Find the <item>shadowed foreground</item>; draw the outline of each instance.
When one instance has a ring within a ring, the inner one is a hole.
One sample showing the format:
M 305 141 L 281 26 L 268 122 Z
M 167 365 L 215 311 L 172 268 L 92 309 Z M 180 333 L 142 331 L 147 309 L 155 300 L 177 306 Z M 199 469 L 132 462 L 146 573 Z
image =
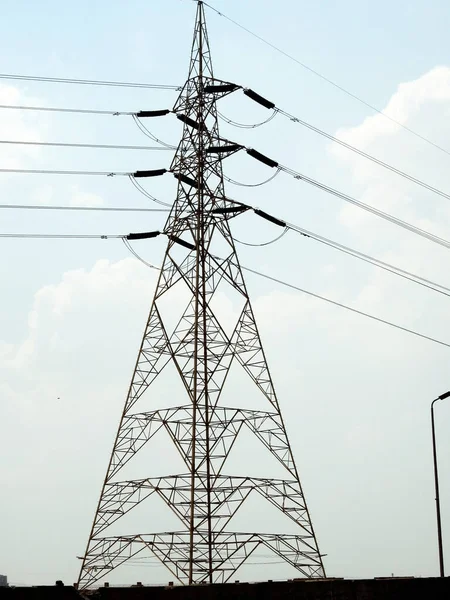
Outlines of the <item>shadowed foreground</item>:
M 419 600 L 436 600 L 450 598 L 450 577 L 444 578 L 394 578 L 363 580 L 349 580 L 339 579 L 252 583 L 239 583 L 207 586 L 165 587 L 144 586 L 124 587 L 104 587 L 81 594 L 73 587 L 50 586 L 6 588 L 0 588 L 0 600 L 80 600 L 87 596 L 93 600 L 225 600 L 236 598 L 245 598 L 257 600 L 287 598 L 302 600 Z

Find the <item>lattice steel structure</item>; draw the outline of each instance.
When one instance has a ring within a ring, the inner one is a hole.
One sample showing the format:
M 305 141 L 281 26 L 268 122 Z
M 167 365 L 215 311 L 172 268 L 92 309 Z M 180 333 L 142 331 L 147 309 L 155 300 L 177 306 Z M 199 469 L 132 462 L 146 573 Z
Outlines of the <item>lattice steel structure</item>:
M 237 87 L 214 77 L 202 2 L 199 2 L 188 79 L 174 107 L 176 114 L 184 123 L 183 135 L 170 169 L 178 180 L 177 196 L 164 230 L 169 240 L 152 305 L 83 561 L 78 584 L 80 589 L 85 589 L 138 553 L 146 550 L 159 559 L 182 584 L 226 582 L 258 547 L 265 546 L 299 571 L 301 578 L 324 577 L 324 569 L 293 457 L 230 230 L 229 221 L 233 214 L 225 195 L 221 160 L 238 149 L 219 137 L 216 102 Z M 122 481 L 119 475 L 124 466 L 162 429 L 167 432 L 186 465 L 186 474 L 164 477 Z M 230 451 L 242 430 L 250 431 L 284 468 L 286 479 L 269 479 L 230 476 L 224 473 Z M 180 519 L 180 531 L 108 536 L 108 528 L 153 494 L 159 496 Z M 296 534 L 235 533 L 231 528 L 233 517 L 253 491 L 288 516 L 296 525 Z M 151 394 L 151 386 L 170 361 L 174 364 L 183 384 L 187 402 L 179 407 L 136 412 L 132 409 L 146 391 L 151 409 L 157 401 Z M 230 368 L 233 363 L 239 364 L 257 387 L 263 411 L 223 407 L 221 399 Z M 211 306 L 219 285 L 229 287 L 240 300 L 240 309 L 232 328 L 222 322 Z M 176 287 L 189 292 L 189 300 L 177 325 L 169 329 L 161 310 L 168 291 Z M 221 253 L 219 258 L 215 251 L 218 246 Z

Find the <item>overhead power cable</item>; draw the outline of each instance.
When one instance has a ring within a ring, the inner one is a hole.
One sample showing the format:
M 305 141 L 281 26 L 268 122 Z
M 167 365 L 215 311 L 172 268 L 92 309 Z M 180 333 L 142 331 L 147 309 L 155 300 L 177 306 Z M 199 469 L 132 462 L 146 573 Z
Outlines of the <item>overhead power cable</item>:
M 291 114 L 276 106 L 269 118 L 258 124 L 244 124 L 233 121 L 220 113 L 219 116 L 228 123 L 234 126 L 244 128 L 254 128 L 262 125 L 270 121 L 278 114 L 311 130 L 377 164 L 444 198 L 450 199 L 450 195 L 427 183 L 361 150 Z M 166 114 L 166 111 L 145 111 L 133 112 L 90 109 L 11 105 L 0 105 L 1 109 L 10 109 L 89 114 L 97 114 L 119 116 L 132 116 L 136 118 L 147 113 L 157 113 Z M 54 143 L 2 140 L 0 144 L 45 145 L 76 147 L 111 148 L 141 150 L 158 150 L 158 147 L 105 145 L 83 144 Z M 139 120 L 135 120 L 143 133 L 166 148 L 172 150 L 176 147 L 156 138 Z M 238 182 L 231 182 L 238 185 Z
M 245 266 L 240 267 L 246 271 L 266 279 L 308 295 L 315 298 L 378 322 L 440 345 L 450 348 L 450 343 L 429 336 L 387 320 L 365 312 L 309 291 L 292 284 Z M 57 239 L 119 239 L 127 241 L 126 247 L 140 260 L 150 268 L 160 270 L 159 268 L 149 263 L 136 254 L 127 240 L 130 236 L 119 235 L 79 234 L 35 234 L 13 233 L 1 233 L 0 238 Z M 182 243 L 191 249 L 195 249 L 194 246 L 172 236 L 172 239 L 178 243 Z M 147 234 L 146 237 L 153 237 L 159 233 L 155 232 L 153 235 Z
M 287 228 L 300 234 L 305 237 L 310 238 L 332 248 L 384 270 L 398 276 L 436 292 L 444 295 L 450 297 L 450 288 L 430 280 L 368 255 L 314 233 L 292 224 L 286 223 Z
M 159 200 L 152 195 L 140 185 L 136 179 L 130 174 L 129 177 L 130 180 L 133 185 L 139 192 L 152 201 L 162 206 L 164 206 L 170 208 L 171 206 L 170 204 L 163 201 Z
M 421 338 L 426 339 L 434 343 L 450 348 L 450 343 L 445 342 L 436 338 L 429 336 L 387 320 L 344 304 L 321 295 L 314 293 L 282 280 L 250 268 L 241 265 L 242 269 L 253 274 L 302 293 L 323 301 L 351 312 L 402 331 Z
M 137 180 L 140 178 L 160 176 L 166 173 L 167 169 L 162 169 L 146 171 L 137 171 L 133 173 L 129 172 L 105 172 L 83 171 L 66 171 L 44 170 L 16 169 L 0 169 L 0 172 L 11 173 L 34 174 L 68 175 L 93 176 L 105 176 L 109 177 L 122 176 L 127 176 L 136 189 L 147 198 L 159 205 L 166 207 L 170 209 L 172 205 L 157 199 L 146 190 L 143 187 Z M 93 207 L 92 210 L 120 210 L 112 208 Z M 158 209 L 126 209 L 122 209 L 132 211 L 136 210 L 149 211 Z M 4 208 L 16 208 L 16 205 L 4 205 Z M 49 210 L 54 207 L 49 206 Z M 61 210 L 66 208 L 61 206 Z
M 125 236 L 121 235 L 99 234 L 43 234 L 21 233 L 0 233 L 0 238 L 7 238 L 30 239 L 106 239 L 121 239 Z
M 301 180 L 360 208 L 426 239 L 447 248 L 450 248 L 450 241 L 444 239 L 376 208 L 366 204 L 350 196 L 317 181 L 287 167 L 283 166 L 269 158 L 254 150 L 250 149 L 246 149 L 247 153 L 254 158 L 273 168 L 276 167 L 277 171 L 274 176 L 280 170 L 288 174 L 297 180 Z M 168 171 L 161 169 L 150 171 L 138 171 L 134 173 L 124 172 L 74 171 L 31 169 L 20 169 L 0 168 L 0 172 L 9 173 L 36 174 L 68 175 L 89 176 L 106 176 L 110 177 L 119 176 L 128 176 L 134 182 L 135 178 L 150 177 L 161 175 Z M 156 200 L 152 196 L 148 195 L 149 198 L 166 206 L 166 204 Z M 146 195 L 146 191 L 141 188 L 140 191 Z M 196 182 L 188 181 L 189 186 Z
M 255 159 L 272 168 L 280 170 L 293 177 L 294 179 L 303 181 L 343 200 L 392 223 L 433 242 L 447 248 L 450 248 L 450 241 L 447 240 L 411 224 L 383 211 L 379 210 L 335 189 L 283 165 L 260 153 L 250 148 L 245 148 L 246 152 Z
M 126 241 L 131 240 L 139 240 L 155 238 L 162 234 L 167 236 L 172 241 L 191 250 L 195 250 L 195 245 L 169 233 L 157 230 L 155 231 L 138 233 L 120 234 L 70 234 L 20 233 L 0 233 L 0 238 L 38 239 L 121 239 Z
M 47 174 L 70 175 L 102 176 L 114 177 L 115 176 L 126 176 L 135 178 L 154 177 L 163 175 L 168 172 L 166 169 L 147 170 L 143 171 L 127 172 L 94 171 L 79 171 L 57 170 L 31 169 L 22 169 L 0 168 L 0 172 L 11 173 L 34 174 Z
M 450 194 L 447 193 L 383 161 L 328 133 L 293 115 L 275 106 L 275 104 L 249 89 L 244 89 L 244 94 L 256 102 L 273 111 L 269 120 L 275 115 L 279 114 L 287 118 L 291 121 L 297 123 L 322 136 L 340 145 L 364 158 L 369 160 L 382 167 L 440 196 L 450 200 Z M 229 123 L 234 124 L 230 120 Z
M 206 2 L 203 4 L 208 7 L 220 16 L 224 18 L 263 43 L 297 64 L 350 97 L 364 105 L 418 138 L 448 155 L 450 155 L 450 151 L 437 144 L 429 138 L 419 133 L 392 117 L 357 95 L 351 92 L 337 83 L 280 48 L 236 21 Z
M 265 120 L 261 122 L 254 124 L 245 124 L 234 121 L 228 118 L 218 111 L 217 111 L 220 119 L 229 124 L 236 127 L 244 129 L 254 129 L 266 124 L 273 120 L 278 113 L 274 110 L 271 115 Z
M 281 234 L 267 242 L 259 243 L 251 243 L 240 240 L 233 236 L 233 238 L 232 239 L 240 244 L 251 247 L 263 247 L 274 244 L 275 243 L 284 237 L 289 230 L 291 228 L 287 226 L 284 229 Z
M 0 144 L 9 145 L 22 145 L 35 146 L 60 147 L 83 148 L 108 149 L 133 150 L 166 151 L 172 149 L 168 147 L 154 146 L 146 146 L 124 145 L 97 144 L 83 143 L 50 142 L 25 141 L 13 140 L 0 140 Z
M 133 112 L 123 112 L 106 110 L 90 109 L 69 108 L 51 107 L 33 106 L 11 105 L 0 105 L 0 109 L 27 110 L 33 111 L 70 113 L 91 114 L 107 115 L 118 116 L 130 116 L 134 114 Z
M 168 109 L 158 110 L 122 111 L 118 111 L 94 109 L 65 108 L 57 107 L 28 106 L 18 105 L 0 105 L 0 109 L 28 110 L 35 111 L 43 111 L 69 113 L 96 114 L 114 116 L 135 116 L 139 118 L 162 117 L 174 111 Z
M 282 165 L 255 150 L 246 148 L 246 151 L 249 155 L 272 168 L 276 167 L 277 170 L 273 177 L 258 185 L 269 182 L 280 170 L 298 180 L 301 180 L 360 208 L 426 239 L 449 249 L 450 245 L 449 241 L 400 219 L 390 214 L 375 208 L 309 177 Z M 148 177 L 152 177 L 162 175 L 168 171 L 165 169 L 160 169 L 151 171 L 121 172 L 78 171 L 56 170 L 32 169 L 22 169 L 0 168 L 0 172 L 9 173 L 36 174 L 70 175 L 87 176 L 106 176 L 110 177 L 119 176 L 128 176 L 134 184 L 135 178 Z M 168 205 L 155 199 L 140 186 L 140 191 L 156 202 L 164 205 Z M 196 182 L 190 180 L 186 183 L 196 186 Z M 179 178 L 179 175 L 173 174 Z
M 167 143 L 157 138 L 140 120 L 134 113 L 133 115 L 133 119 L 135 123 L 142 133 L 154 141 L 158 143 L 168 149 L 172 150 L 176 150 L 176 146 Z
M 0 79 L 11 80 L 34 81 L 41 82 L 70 84 L 99 86 L 118 87 L 140 88 L 149 89 L 173 90 L 180 91 L 181 86 L 162 84 L 139 83 L 133 82 L 111 81 L 64 78 L 48 77 L 24 75 L 12 74 L 0 74 Z
M 134 207 L 98 207 L 76 206 L 46 205 L 28 205 L 6 204 L 0 204 L 0 209 L 6 209 L 37 210 L 46 210 L 79 211 L 89 211 L 112 212 L 169 212 L 168 209 L 158 209 Z
M 139 192 L 149 199 L 158 204 L 166 207 L 171 208 L 170 204 L 159 200 L 153 196 L 138 183 L 137 179 L 144 178 L 150 178 L 163 175 L 168 172 L 166 169 L 162 169 L 139 171 L 134 172 L 82 171 L 43 170 L 33 169 L 17 169 L 1 168 L 0 172 L 9 173 L 34 174 L 68 175 L 91 176 L 105 176 L 109 177 L 122 176 L 127 176 Z
M 235 211 L 236 215 L 241 214 L 246 210 L 252 210 L 257 215 L 278 226 L 284 228 L 282 234 L 269 242 L 261 244 L 249 244 L 233 238 L 240 243 L 250 246 L 263 246 L 268 245 L 277 241 L 283 237 L 287 231 L 291 230 L 303 236 L 314 240 L 327 246 L 367 263 L 429 289 L 433 291 L 444 295 L 450 297 L 450 288 L 393 265 L 344 245 L 288 222 L 278 217 L 275 217 L 257 208 L 246 205 L 239 205 L 236 209 L 226 208 L 214 209 L 213 214 L 234 214 L 230 211 Z
M 146 266 L 150 268 L 155 270 L 160 271 L 161 269 L 143 259 L 134 249 L 128 240 L 125 237 L 121 239 L 125 246 L 128 250 L 130 252 L 141 262 Z
M 241 182 L 239 182 L 227 176 L 223 175 L 223 178 L 228 182 L 234 185 L 236 185 L 242 187 L 250 187 L 248 188 L 258 187 L 262 186 L 270 182 L 279 174 L 280 170 L 281 169 L 277 169 L 277 170 L 272 176 L 265 180 L 261 182 L 254 184 L 249 184 Z
M 310 296 L 346 310 L 358 315 L 363 316 L 372 320 L 386 325 L 404 332 L 446 347 L 450 349 L 450 343 L 445 342 L 436 338 L 429 336 L 387 320 L 349 306 L 326 297 L 307 290 L 295 285 L 271 276 L 251 268 L 240 265 L 241 269 L 263 278 Z M 160 270 L 143 259 L 137 255 L 137 258 L 146 264 L 150 268 Z M 133 253 L 136 257 L 137 252 L 136 254 L 133 248 Z
M 0 238 L 33 239 L 117 239 L 121 239 L 127 248 L 142 262 L 151 268 L 158 268 L 140 258 L 131 246 L 128 240 L 140 240 L 154 238 L 162 234 L 167 236 L 172 242 L 191 250 L 197 249 L 194 244 L 167 232 L 157 231 L 138 233 L 131 233 L 126 235 L 94 234 L 51 234 L 13 233 L 0 233 Z
M 330 134 L 278 108 L 275 108 L 276 112 L 305 127 L 359 155 L 400 176 L 440 196 L 450 200 L 450 194 L 446 193 L 439 189 L 393 166 L 365 152 Z
M 20 169 L 0 168 L 0 172 L 7 173 L 35 174 L 69 175 L 104 176 L 114 177 L 112 176 L 127 176 L 134 174 L 126 172 L 90 171 L 79 171 L 57 170 L 33 169 Z
M 279 166 L 282 171 L 290 175 L 295 179 L 303 181 L 344 201 L 364 210 L 398 226 L 403 228 L 432 242 L 440 245 L 446 248 L 450 248 L 450 241 L 433 234 L 428 231 L 411 224 L 383 211 L 379 210 L 335 189 L 287 167 Z

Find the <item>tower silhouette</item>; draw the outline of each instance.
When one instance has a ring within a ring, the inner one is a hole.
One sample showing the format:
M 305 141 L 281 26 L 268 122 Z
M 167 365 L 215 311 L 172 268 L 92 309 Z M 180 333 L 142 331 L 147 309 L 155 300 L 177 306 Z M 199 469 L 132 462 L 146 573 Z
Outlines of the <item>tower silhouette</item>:
M 301 578 L 324 577 L 324 569 L 294 460 L 228 222 L 242 211 L 242 207 L 226 198 L 221 162 L 241 147 L 225 141 L 219 136 L 216 102 L 239 87 L 214 77 L 202 1 L 198 3 L 189 74 L 173 110 L 183 123 L 183 133 L 170 169 L 178 181 L 176 198 L 164 228 L 168 243 L 138 356 L 79 575 L 79 589 L 85 589 L 137 554 L 146 552 L 160 560 L 182 584 L 227 582 L 257 548 L 263 546 L 297 569 Z M 159 431 L 166 431 L 169 441 L 180 455 L 186 470 L 181 474 L 154 478 L 143 472 L 141 479 L 121 480 L 121 472 Z M 265 452 L 271 453 L 283 468 L 284 478 L 278 479 L 231 475 L 226 472 L 227 460 L 237 439 L 246 429 L 261 443 L 261 460 Z M 286 515 L 295 525 L 295 534 L 234 532 L 232 528 L 233 519 L 250 494 L 258 494 Z M 108 529 L 154 494 L 160 497 L 180 520 L 180 529 L 170 532 L 131 532 L 125 535 L 108 535 Z M 222 401 L 231 366 L 238 366 L 254 385 L 260 400 L 260 409 L 240 408 L 238 397 L 231 408 L 223 405 Z M 159 376 L 169 363 L 175 367 L 185 398 L 178 407 L 159 408 L 157 395 L 151 393 Z M 214 308 L 219 289 L 235 294 L 238 308 L 234 317 L 223 318 Z M 165 317 L 164 305 L 172 292 L 187 298 L 179 317 L 172 327 Z

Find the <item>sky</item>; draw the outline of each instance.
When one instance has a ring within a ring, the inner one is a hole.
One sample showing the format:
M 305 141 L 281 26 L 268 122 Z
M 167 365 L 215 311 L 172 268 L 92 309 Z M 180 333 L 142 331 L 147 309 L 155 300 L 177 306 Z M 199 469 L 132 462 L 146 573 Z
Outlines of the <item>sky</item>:
M 155 273 L 131 256 L 119 240 L 29 240 L 0 238 L 2 292 L 0 318 L 0 570 L 14 584 L 42 584 L 76 580 L 109 456 L 155 286 Z M 247 282 L 309 508 L 328 576 L 355 578 L 396 575 L 435 576 L 438 572 L 430 419 L 430 400 L 450 388 L 450 349 L 372 321 L 248 273 Z M 267 0 L 211 0 L 212 5 L 402 124 L 450 152 L 450 44 L 447 33 L 450 5 L 442 0 L 399 2 L 281 0 L 276 6 Z M 187 75 L 196 4 L 188 0 L 60 3 L 19 1 L 5 4 L 0 29 L 1 73 L 181 85 Z M 216 76 L 254 89 L 286 111 L 450 194 L 449 155 L 409 132 L 207 9 L 210 41 Z M 241 263 L 321 295 L 450 343 L 449 299 L 289 232 L 273 246 L 238 246 Z M 450 240 L 450 201 L 419 187 L 279 116 L 263 127 L 244 131 L 222 123 L 223 136 L 255 148 L 278 161 L 408 222 Z M 305 228 L 449 287 L 447 250 L 282 174 L 263 187 L 226 187 L 231 196 Z M 1 204 L 155 207 L 124 178 L 0 174 Z M 137 129 L 130 117 L 48 113 L 0 109 L 0 139 L 155 146 Z M 173 91 L 67 85 L 0 79 L 0 104 L 130 111 L 171 107 L 177 98 Z M 0 168 L 120 171 L 168 167 L 171 152 L 48 148 L 0 144 Z M 104 213 L 0 209 L 3 233 L 121 234 L 163 226 L 164 213 Z M 436 404 L 444 547 L 450 558 L 450 401 Z M 268 116 L 266 111 L 240 94 L 224 100 L 220 111 L 237 122 L 258 123 Z M 152 563 L 123 570 L 109 580 L 118 583 L 164 583 L 172 577 L 161 566 Z M 233 223 L 236 238 L 249 243 L 267 242 L 279 232 L 248 214 Z M 265 168 L 242 155 L 227 162 L 227 175 L 240 182 L 256 183 L 268 177 Z M 281 579 L 293 575 L 280 564 L 252 564 L 240 579 Z M 163 239 L 135 243 L 136 251 L 156 265 L 164 252 Z M 151 130 L 166 142 L 175 143 L 182 130 L 169 116 Z M 163 201 L 172 202 L 176 188 L 170 179 L 161 178 L 148 190 Z M 156 469 L 169 472 L 174 465 L 162 444 L 148 457 Z M 140 516 L 148 530 L 161 527 L 165 517 L 154 505 Z M 259 526 L 257 511 L 249 504 L 246 525 Z M 253 461 L 252 469 L 263 469 L 266 464 Z

